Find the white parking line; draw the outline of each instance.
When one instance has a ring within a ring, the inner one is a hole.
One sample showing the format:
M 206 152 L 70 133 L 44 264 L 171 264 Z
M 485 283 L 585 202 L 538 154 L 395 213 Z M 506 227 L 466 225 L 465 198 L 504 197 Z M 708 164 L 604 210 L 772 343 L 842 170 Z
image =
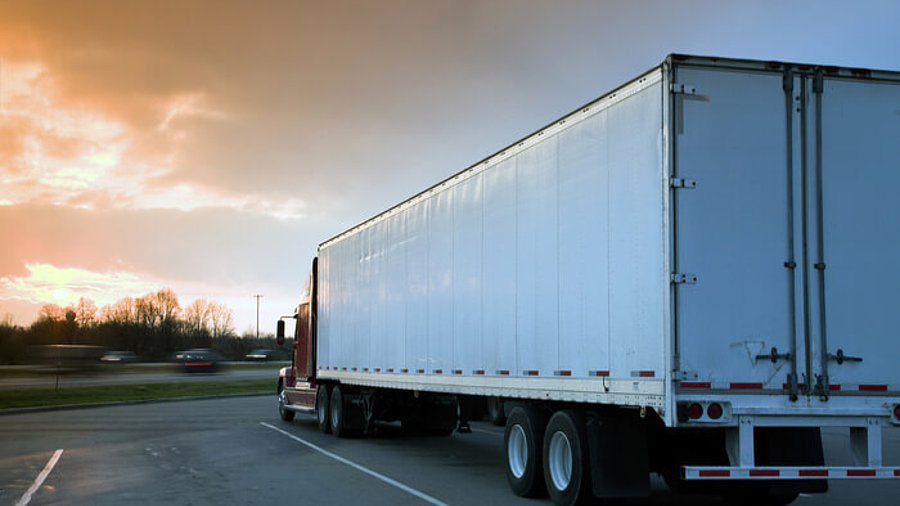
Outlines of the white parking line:
M 450 506 L 445 503 L 437 499 L 381 474 L 326 450 L 314 444 L 304 440 L 290 433 L 265 422 L 260 422 L 261 425 L 276 431 L 326 456 L 345 464 L 396 487 L 429 503 L 438 506 Z
M 37 477 L 31 486 L 16 504 L 16 506 L 26 506 L 31 500 L 33 495 L 40 487 L 46 479 L 58 461 L 64 450 L 62 449 L 57 449 L 42 471 Z

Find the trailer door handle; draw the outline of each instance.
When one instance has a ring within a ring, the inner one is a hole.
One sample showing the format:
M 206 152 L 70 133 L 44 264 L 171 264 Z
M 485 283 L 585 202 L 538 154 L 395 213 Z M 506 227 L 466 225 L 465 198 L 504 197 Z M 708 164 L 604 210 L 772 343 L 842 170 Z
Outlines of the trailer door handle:
M 787 353 L 779 354 L 776 347 L 772 347 L 769 354 L 762 354 L 755 356 L 756 360 L 771 360 L 772 363 L 776 363 L 779 359 L 786 360 L 791 360 L 791 354 Z
M 844 355 L 843 349 L 838 349 L 836 354 L 828 354 L 828 359 L 835 361 L 840 365 L 846 362 L 860 362 L 864 361 L 862 357 L 848 356 Z

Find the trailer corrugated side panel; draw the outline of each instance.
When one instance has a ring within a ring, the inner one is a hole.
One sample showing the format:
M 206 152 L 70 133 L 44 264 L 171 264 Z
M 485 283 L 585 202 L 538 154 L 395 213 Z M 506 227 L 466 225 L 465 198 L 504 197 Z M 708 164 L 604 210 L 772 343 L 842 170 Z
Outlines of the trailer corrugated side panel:
M 318 320 L 320 377 L 360 384 L 428 390 L 662 406 L 667 364 L 669 285 L 667 216 L 668 178 L 664 168 L 664 92 L 662 69 L 658 68 L 448 180 L 320 246 Z

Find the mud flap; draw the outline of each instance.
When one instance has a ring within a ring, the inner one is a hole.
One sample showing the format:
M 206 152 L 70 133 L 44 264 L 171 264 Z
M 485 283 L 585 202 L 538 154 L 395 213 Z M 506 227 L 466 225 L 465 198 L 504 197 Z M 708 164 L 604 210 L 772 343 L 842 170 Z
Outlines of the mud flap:
M 650 491 L 647 432 L 643 423 L 626 417 L 589 417 L 586 426 L 589 448 L 589 456 L 593 495 L 598 498 L 648 497 Z
M 773 427 L 755 428 L 754 443 L 757 466 L 824 466 L 825 462 L 820 429 L 815 427 L 787 427 L 783 428 Z M 796 480 L 772 483 L 773 490 L 789 489 L 803 493 L 824 493 L 828 490 L 827 480 Z

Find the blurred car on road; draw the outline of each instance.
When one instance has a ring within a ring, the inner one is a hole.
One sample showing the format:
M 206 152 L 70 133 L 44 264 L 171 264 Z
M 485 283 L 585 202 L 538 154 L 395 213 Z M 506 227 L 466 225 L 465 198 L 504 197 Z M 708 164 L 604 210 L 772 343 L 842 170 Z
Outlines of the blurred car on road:
M 269 349 L 256 349 L 245 355 L 245 361 L 265 361 L 274 360 L 277 355 L 275 350 Z
M 219 364 L 222 360 L 222 356 L 213 350 L 209 349 L 192 349 L 178 352 L 173 357 L 175 363 L 182 371 L 190 373 L 193 372 L 215 372 L 219 369 Z
M 104 354 L 100 359 L 101 362 L 110 364 L 123 363 L 131 363 L 136 362 L 140 359 L 135 353 L 130 351 L 121 350 L 119 351 L 110 351 Z

